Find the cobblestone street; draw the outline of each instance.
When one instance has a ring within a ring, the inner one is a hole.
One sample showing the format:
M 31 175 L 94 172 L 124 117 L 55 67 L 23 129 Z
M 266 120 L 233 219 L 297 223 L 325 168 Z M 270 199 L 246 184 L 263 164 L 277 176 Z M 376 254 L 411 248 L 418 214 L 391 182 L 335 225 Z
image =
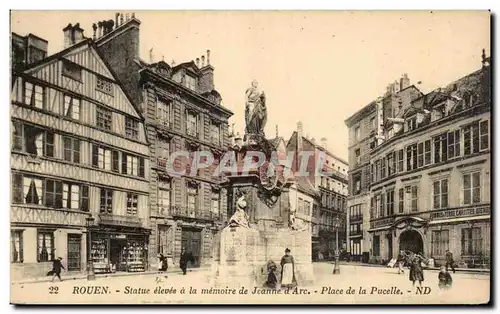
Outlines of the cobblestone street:
M 397 269 L 347 265 L 341 265 L 341 272 L 338 276 L 332 274 L 333 265 L 328 263 L 314 263 L 315 283 L 310 287 L 299 286 L 296 294 L 291 298 L 283 293 L 277 294 L 252 294 L 254 287 L 248 287 L 248 294 L 243 299 L 237 290 L 235 294 L 202 294 L 202 288 L 209 289 L 209 271 L 201 270 L 189 272 L 186 276 L 177 273 L 171 274 L 166 278 L 151 274 L 140 274 L 133 276 L 99 278 L 91 282 L 81 279 L 53 283 L 47 282 L 20 284 L 13 284 L 12 289 L 16 295 L 23 295 L 27 302 L 63 302 L 67 299 L 76 300 L 81 299 L 81 303 L 110 303 L 108 295 L 113 294 L 113 302 L 142 303 L 145 299 L 149 303 L 193 302 L 238 303 L 266 302 L 289 303 L 328 303 L 335 304 L 366 303 L 424 303 L 428 304 L 453 303 L 483 303 L 488 301 L 489 282 L 490 276 L 486 274 L 453 273 L 453 288 L 445 292 L 439 290 L 437 286 L 437 271 L 431 270 L 425 272 L 424 292 L 429 294 L 417 295 L 416 289 L 412 289 L 411 283 L 408 279 L 408 270 L 398 276 Z M 360 289 L 364 289 L 367 294 L 360 294 Z M 94 292 L 91 296 L 85 293 L 90 291 Z M 184 286 L 185 294 L 180 292 Z M 355 293 L 348 294 L 348 290 Z M 102 287 L 97 289 L 89 287 Z M 148 297 L 142 296 L 148 293 Z M 27 294 L 30 298 L 26 299 Z

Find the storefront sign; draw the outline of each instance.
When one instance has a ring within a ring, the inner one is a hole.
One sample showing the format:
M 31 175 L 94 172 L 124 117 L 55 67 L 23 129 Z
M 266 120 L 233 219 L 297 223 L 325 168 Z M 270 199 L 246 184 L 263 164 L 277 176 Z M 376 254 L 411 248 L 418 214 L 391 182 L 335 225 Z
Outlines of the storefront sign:
M 129 227 L 141 227 L 142 223 L 140 218 L 131 216 L 112 215 L 102 214 L 100 215 L 99 216 L 100 220 L 100 224 L 111 225 Z
M 110 239 L 125 239 L 127 238 L 125 234 L 111 234 L 109 235 Z
M 479 207 L 459 208 L 456 209 L 448 210 L 437 212 L 431 213 L 430 218 L 433 219 L 442 219 L 449 218 L 464 217 L 478 215 L 490 214 L 490 206 L 483 206 Z
M 394 218 L 386 218 L 384 219 L 377 220 L 375 221 L 371 221 L 371 229 L 378 228 L 390 225 L 394 222 Z

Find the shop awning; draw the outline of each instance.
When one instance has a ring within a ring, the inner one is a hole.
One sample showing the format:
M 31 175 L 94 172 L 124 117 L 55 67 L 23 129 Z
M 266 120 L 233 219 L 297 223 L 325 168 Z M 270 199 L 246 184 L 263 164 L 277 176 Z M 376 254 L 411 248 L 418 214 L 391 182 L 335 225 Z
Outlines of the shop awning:
M 490 215 L 480 215 L 482 216 L 464 217 L 458 218 L 454 218 L 438 220 L 434 220 L 428 223 L 431 225 L 447 223 L 451 223 L 467 221 L 476 220 L 487 220 L 491 219 Z

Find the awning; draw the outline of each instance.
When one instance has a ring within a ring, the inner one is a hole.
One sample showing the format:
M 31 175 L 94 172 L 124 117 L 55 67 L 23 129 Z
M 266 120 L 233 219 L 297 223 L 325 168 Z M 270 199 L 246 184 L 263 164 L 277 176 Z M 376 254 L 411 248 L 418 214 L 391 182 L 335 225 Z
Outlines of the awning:
M 378 231 L 387 230 L 391 228 L 390 224 L 389 226 L 379 227 L 380 228 L 369 229 L 368 232 L 373 232 Z
M 447 223 L 461 222 L 465 221 L 478 220 L 487 220 L 491 219 L 490 215 L 483 215 L 479 216 L 467 217 L 455 218 L 438 220 L 434 220 L 428 223 L 431 225 Z

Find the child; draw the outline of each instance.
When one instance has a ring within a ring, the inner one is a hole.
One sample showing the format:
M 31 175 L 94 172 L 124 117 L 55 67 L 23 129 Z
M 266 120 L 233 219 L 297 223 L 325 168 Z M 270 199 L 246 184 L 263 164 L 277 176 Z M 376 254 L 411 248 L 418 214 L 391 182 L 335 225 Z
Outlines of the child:
M 452 284 L 452 278 L 449 272 L 447 271 L 446 266 L 441 266 L 440 269 L 440 271 L 438 275 L 439 284 L 438 285 L 440 289 L 446 289 L 451 288 Z

